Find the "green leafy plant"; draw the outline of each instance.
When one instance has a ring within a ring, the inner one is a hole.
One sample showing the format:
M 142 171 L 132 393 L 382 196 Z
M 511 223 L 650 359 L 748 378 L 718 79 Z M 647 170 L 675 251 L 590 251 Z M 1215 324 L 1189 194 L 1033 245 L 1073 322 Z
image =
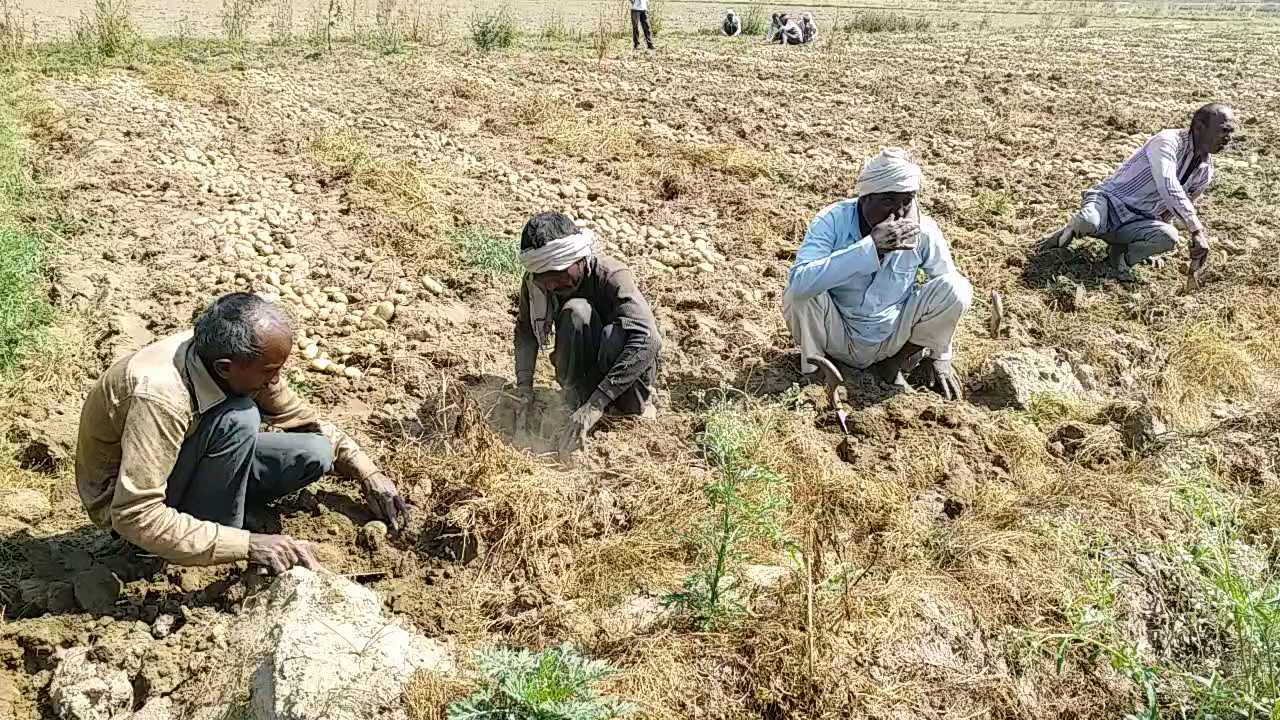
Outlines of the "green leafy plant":
M 0 373 L 14 367 L 39 337 L 51 317 L 51 310 L 42 287 L 46 249 L 44 240 L 30 228 L 17 220 L 25 206 L 30 205 L 33 197 L 29 172 L 23 160 L 16 122 L 11 109 L 7 107 L 0 108 Z
M 503 49 L 511 47 L 519 34 L 515 19 L 508 6 L 504 5 L 494 12 L 478 13 L 474 14 L 469 23 L 470 35 L 473 43 L 477 49 L 486 52 L 496 49 Z
M 624 716 L 636 712 L 633 705 L 611 698 L 597 695 L 592 685 L 613 672 L 606 663 L 582 657 L 569 643 L 535 653 L 521 649 L 495 648 L 477 651 L 472 658 L 483 678 L 482 686 L 468 697 L 451 703 L 446 711 L 448 720 L 603 720 Z
M 741 34 L 751 36 L 763 36 L 766 32 L 770 21 L 765 6 L 758 4 L 752 4 L 747 9 L 742 18 Z
M 838 26 L 836 31 L 848 34 L 859 33 L 906 32 L 926 32 L 932 29 L 933 23 L 931 19 L 923 15 L 911 15 L 902 13 L 878 10 L 867 10 L 854 13 L 851 19 Z
M 92 13 L 82 13 L 73 26 L 73 31 L 77 44 L 91 49 L 103 56 L 110 57 L 125 53 L 133 49 L 138 40 L 130 19 L 128 0 L 95 0 Z
M 684 537 L 694 547 L 696 570 L 686 578 L 681 590 L 664 598 L 664 604 L 685 614 L 706 629 L 748 611 L 737 589 L 736 575 L 749 560 L 748 551 L 753 544 L 763 542 L 781 546 L 785 541 L 778 520 L 786 503 L 779 491 L 786 480 L 772 469 L 756 461 L 753 455 L 764 434 L 764 429 L 727 403 L 721 402 L 708 414 L 702 440 L 704 455 L 715 472 L 715 479 L 703 488 L 712 512 Z
M 1272 720 L 1280 715 L 1280 578 L 1266 563 L 1267 551 L 1252 547 L 1242 533 L 1237 500 L 1213 489 L 1201 476 L 1181 486 L 1173 499 L 1195 529 L 1191 539 L 1150 550 L 1150 557 L 1171 576 L 1168 580 L 1187 595 L 1179 627 L 1193 628 L 1200 643 L 1210 642 L 1211 652 L 1179 653 L 1158 661 L 1141 657 L 1135 641 L 1127 637 L 1114 608 L 1119 584 L 1105 566 L 1100 571 L 1108 579 L 1091 581 L 1095 590 L 1078 602 L 1068 602 L 1073 627 L 1069 632 L 1044 635 L 1036 641 L 1042 647 L 1051 646 L 1059 672 L 1072 659 L 1089 663 L 1102 659 L 1134 682 L 1142 702 L 1128 718 L 1156 720 L 1164 709 L 1169 716 L 1178 718 Z
M 524 269 L 520 261 L 516 244 L 510 239 L 494 233 L 481 226 L 471 225 L 454 230 L 450 238 L 461 254 L 463 263 L 470 268 L 495 276 L 517 279 L 523 275 Z
M 243 43 L 247 38 L 248 33 L 257 12 L 264 4 L 264 0 L 223 0 L 223 6 L 222 25 L 227 39 L 234 43 Z

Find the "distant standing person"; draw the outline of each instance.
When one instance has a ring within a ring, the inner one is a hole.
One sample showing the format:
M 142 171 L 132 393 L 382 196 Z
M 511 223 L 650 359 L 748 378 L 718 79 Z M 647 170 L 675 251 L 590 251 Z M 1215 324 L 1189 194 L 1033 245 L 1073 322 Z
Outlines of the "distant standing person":
M 654 50 L 654 47 L 648 14 L 648 0 L 631 0 L 631 21 L 633 41 L 633 49 L 640 49 L 640 31 L 642 27 L 646 45 L 649 50 Z
M 1039 251 L 1069 247 L 1078 236 L 1098 237 L 1109 245 L 1109 261 L 1113 271 L 1126 277 L 1134 265 L 1175 248 L 1180 238 L 1178 230 L 1169 222 L 1177 218 L 1190 233 L 1189 246 L 1190 260 L 1188 287 L 1197 287 L 1209 256 L 1209 235 L 1193 204 L 1213 179 L 1212 155 L 1223 151 L 1230 142 L 1235 128 L 1233 110 L 1224 104 L 1206 104 L 1194 113 L 1189 129 L 1168 129 L 1157 133 L 1101 184 L 1083 193 L 1083 206 L 1065 226 L 1044 237 L 1036 246 Z
M 734 11 L 729 10 L 722 24 L 722 31 L 725 36 L 734 37 L 741 35 L 741 21 Z

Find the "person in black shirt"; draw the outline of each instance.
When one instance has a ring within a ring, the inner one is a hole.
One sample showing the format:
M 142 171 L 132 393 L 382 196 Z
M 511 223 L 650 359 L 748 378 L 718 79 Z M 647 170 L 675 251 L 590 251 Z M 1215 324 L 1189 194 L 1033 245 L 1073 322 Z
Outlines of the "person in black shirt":
M 593 253 L 594 233 L 578 229 L 572 220 L 562 213 L 549 212 L 537 214 L 525 225 L 521 237 L 521 260 L 527 271 L 522 282 L 514 338 L 517 402 L 521 416 L 532 403 L 534 371 L 539 349 L 552 344 L 551 359 L 567 404 L 575 409 L 558 442 L 562 458 L 582 446 L 587 434 L 605 414 L 652 416 L 657 359 L 661 343 L 653 310 L 638 288 L 633 274 L 620 260 Z

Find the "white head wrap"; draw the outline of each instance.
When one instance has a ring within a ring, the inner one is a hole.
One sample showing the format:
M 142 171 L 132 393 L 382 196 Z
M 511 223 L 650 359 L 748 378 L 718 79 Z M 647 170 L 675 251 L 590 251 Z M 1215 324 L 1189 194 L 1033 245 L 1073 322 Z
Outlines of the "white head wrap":
M 861 197 L 869 194 L 893 192 L 919 192 L 922 186 L 923 178 L 921 169 L 911 161 L 909 152 L 903 148 L 885 147 L 877 156 L 870 158 L 864 163 L 853 194 Z
M 525 250 L 520 253 L 520 260 L 529 274 L 563 271 L 579 260 L 589 257 L 594 253 L 595 234 L 589 229 L 582 229 L 579 233 L 548 242 L 542 247 Z M 545 346 L 551 329 L 550 304 L 548 294 L 530 280 L 526 283 L 529 297 L 529 316 L 531 325 L 540 346 Z

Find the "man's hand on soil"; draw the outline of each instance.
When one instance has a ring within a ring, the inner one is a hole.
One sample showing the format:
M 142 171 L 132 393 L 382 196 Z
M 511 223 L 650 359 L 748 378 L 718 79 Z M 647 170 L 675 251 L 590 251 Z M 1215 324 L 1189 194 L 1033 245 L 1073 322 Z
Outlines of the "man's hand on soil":
M 585 446 L 587 435 L 604 415 L 604 405 L 593 397 L 579 408 L 571 415 L 567 424 L 559 439 L 559 452 L 561 461 L 567 464 L 573 452 Z
M 920 229 L 919 224 L 907 219 L 901 219 L 891 216 L 873 228 L 871 236 L 879 254 L 883 255 L 890 252 L 912 250 L 916 248 L 919 239 Z
M 251 534 L 249 538 L 249 562 L 269 567 L 273 573 L 280 574 L 296 566 L 302 566 L 312 570 L 319 570 L 321 566 L 314 556 L 310 543 L 281 535 Z
M 534 402 L 534 388 L 530 385 L 518 385 L 511 394 L 514 410 L 513 426 L 515 433 L 528 432 L 528 412 Z
M 1189 246 L 1190 262 L 1188 276 L 1188 288 L 1193 290 L 1198 288 L 1202 283 L 1202 274 L 1208 264 L 1210 253 L 1210 246 L 1207 232 L 1200 230 L 1191 234 Z
M 961 382 L 955 373 L 949 360 L 936 360 L 927 358 L 920 362 L 926 373 L 928 386 L 936 390 L 946 401 L 960 400 L 963 396 Z
M 380 520 L 384 521 L 393 532 L 398 531 L 407 512 L 407 507 L 404 501 L 399 495 L 395 485 L 383 472 L 379 471 L 367 477 L 364 481 L 364 490 L 366 502 L 371 512 Z
M 1049 233 L 1044 236 L 1038 241 L 1034 247 L 1035 252 L 1042 253 L 1051 250 L 1069 247 L 1075 238 L 1074 227 L 1074 221 L 1069 221 L 1065 226 Z

